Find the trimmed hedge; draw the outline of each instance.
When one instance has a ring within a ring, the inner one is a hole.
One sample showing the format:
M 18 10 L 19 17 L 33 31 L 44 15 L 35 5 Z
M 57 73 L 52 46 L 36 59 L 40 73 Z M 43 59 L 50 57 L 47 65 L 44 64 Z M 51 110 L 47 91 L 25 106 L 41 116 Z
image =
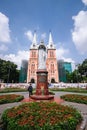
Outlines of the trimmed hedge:
M 53 87 L 55 88 L 50 88 L 51 91 L 60 91 L 69 92 L 82 93 L 87 93 L 87 90 L 83 88 L 73 88 L 75 87 L 71 88 L 70 87 L 68 88 L 63 88 Z
M 62 96 L 61 97 L 61 98 L 67 101 L 79 103 L 87 104 L 87 96 L 80 95 L 72 94 L 67 94 Z
M 2 116 L 2 119 L 4 123 L 4 126 L 5 130 L 37 130 L 76 130 L 77 125 L 81 122 L 82 118 L 80 113 L 74 108 L 72 108 L 68 106 L 59 105 L 53 102 L 34 102 L 30 103 L 26 103 L 21 105 L 17 107 L 15 107 L 5 110 Z
M 0 95 L 0 104 L 10 103 L 22 101 L 20 100 L 24 99 L 24 96 L 20 95 L 12 94 L 8 94 L 10 95 Z
M 28 90 L 24 88 L 25 89 L 21 88 L 4 88 L 6 89 L 2 89 L 1 88 L 0 93 L 4 93 L 17 92 L 26 92 Z

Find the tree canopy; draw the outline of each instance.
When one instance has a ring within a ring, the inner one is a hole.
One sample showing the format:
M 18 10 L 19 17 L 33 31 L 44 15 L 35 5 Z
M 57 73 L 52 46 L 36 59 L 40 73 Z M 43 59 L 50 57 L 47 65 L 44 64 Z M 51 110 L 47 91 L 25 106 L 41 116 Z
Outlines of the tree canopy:
M 8 61 L 7 61 L 0 59 L 0 80 L 7 83 L 18 82 L 19 82 L 19 70 L 17 70 L 17 65 L 12 62 Z
M 78 65 L 77 69 L 75 69 L 72 73 L 66 72 L 67 82 L 75 82 L 73 83 L 82 82 L 87 82 L 87 59 L 86 59 L 81 63 L 83 64 L 78 64 L 77 67 Z

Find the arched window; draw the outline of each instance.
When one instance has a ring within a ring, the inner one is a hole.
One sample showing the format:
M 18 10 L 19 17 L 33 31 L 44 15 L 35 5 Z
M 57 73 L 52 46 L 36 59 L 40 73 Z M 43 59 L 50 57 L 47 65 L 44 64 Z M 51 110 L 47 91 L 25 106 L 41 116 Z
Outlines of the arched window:
M 55 79 L 53 77 L 51 80 L 51 83 L 55 83 Z
M 33 77 L 31 80 L 31 83 L 35 83 L 35 79 Z
M 34 77 L 35 73 L 35 63 L 33 61 L 31 64 L 31 73 Z
M 50 57 L 54 57 L 54 52 L 52 51 L 50 51 Z
M 33 70 L 35 70 L 35 65 L 33 61 L 31 65 L 31 70 L 35 71 Z
M 52 75 L 54 72 L 54 65 L 52 61 L 51 66 L 50 68 L 51 70 Z
M 32 51 L 32 57 L 36 57 L 36 52 L 34 51 Z

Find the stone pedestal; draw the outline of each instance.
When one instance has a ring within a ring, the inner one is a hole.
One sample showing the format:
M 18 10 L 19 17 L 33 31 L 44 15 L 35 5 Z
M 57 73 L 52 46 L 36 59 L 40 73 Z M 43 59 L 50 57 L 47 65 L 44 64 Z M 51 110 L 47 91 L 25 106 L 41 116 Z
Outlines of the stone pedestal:
M 36 90 L 36 94 L 32 95 L 31 96 L 32 99 L 41 100 L 47 100 L 55 98 L 54 97 L 54 96 L 49 94 L 48 87 L 48 72 L 45 70 L 38 70 L 37 73 L 37 83 Z
M 49 95 L 48 88 L 48 80 L 47 82 L 48 72 L 45 70 L 38 70 L 37 73 L 37 82 L 36 95 Z

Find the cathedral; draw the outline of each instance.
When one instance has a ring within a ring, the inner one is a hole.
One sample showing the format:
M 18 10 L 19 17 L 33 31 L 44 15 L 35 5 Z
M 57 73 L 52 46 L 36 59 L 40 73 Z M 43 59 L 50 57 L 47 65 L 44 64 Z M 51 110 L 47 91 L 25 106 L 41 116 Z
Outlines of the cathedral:
M 58 84 L 59 80 L 58 67 L 58 66 L 56 54 L 56 49 L 53 41 L 51 31 L 49 34 L 49 39 L 48 43 L 46 47 L 46 69 L 48 72 L 48 81 L 49 83 L 53 83 L 57 82 Z M 30 48 L 30 54 L 28 64 L 27 79 L 27 84 L 28 82 L 37 83 L 37 77 L 38 61 L 38 48 L 39 44 L 37 43 L 37 39 L 36 32 L 34 32 L 33 40 L 31 45 Z M 41 41 L 40 44 L 44 44 L 45 45 L 44 41 Z

